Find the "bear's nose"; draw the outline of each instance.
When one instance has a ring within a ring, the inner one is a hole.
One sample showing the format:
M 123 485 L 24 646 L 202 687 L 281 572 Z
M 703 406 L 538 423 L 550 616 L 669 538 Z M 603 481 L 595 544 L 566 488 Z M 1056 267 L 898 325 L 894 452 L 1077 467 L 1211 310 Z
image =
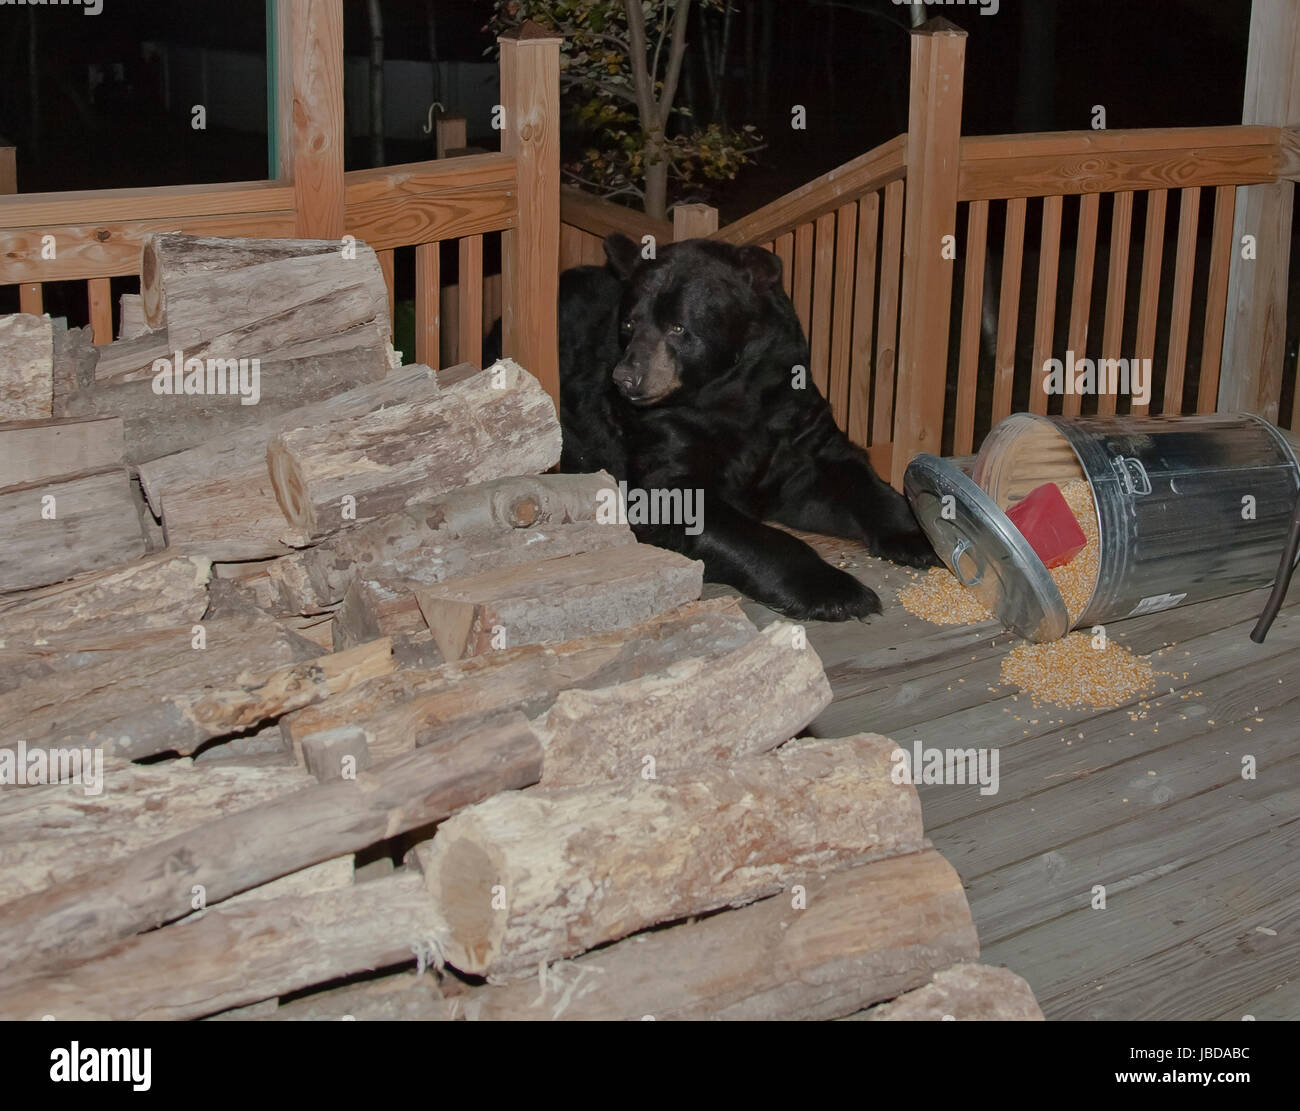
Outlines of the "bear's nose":
M 642 371 L 625 363 L 620 363 L 615 369 L 613 376 L 614 385 L 626 396 L 632 397 L 638 394 L 644 378 Z

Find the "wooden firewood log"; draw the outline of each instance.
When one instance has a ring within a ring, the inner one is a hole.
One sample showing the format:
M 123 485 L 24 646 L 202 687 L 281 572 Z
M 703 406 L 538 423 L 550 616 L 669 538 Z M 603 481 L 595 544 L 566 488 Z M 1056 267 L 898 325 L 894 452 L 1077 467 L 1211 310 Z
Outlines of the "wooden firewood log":
M 48 419 L 53 416 L 54 330 L 50 317 L 21 313 L 0 316 L 0 421 L 19 421 Z
M 493 794 L 535 783 L 540 773 L 541 749 L 523 717 L 505 716 L 439 746 L 421 749 L 345 780 L 322 783 L 210 821 L 58 885 L 0 905 L 0 967 L 22 969 L 24 975 L 51 964 L 61 964 L 191 911 L 194 885 L 201 886 L 209 904 L 309 866 L 444 819 L 459 808 Z
M 460 1003 L 460 1010 L 471 1020 L 699 1020 L 812 1020 L 837 1018 L 923 983 L 937 967 L 978 955 L 978 942 L 960 878 L 939 853 L 931 849 L 844 868 L 825 875 L 794 876 L 783 892 L 744 907 L 696 921 L 630 937 L 597 952 L 549 966 L 542 975 L 514 983 L 473 989 Z
M 968 963 L 962 963 L 935 973 L 928 984 L 905 993 L 891 1001 L 850 1016 L 848 1018 L 873 1021 L 1044 1021 L 1044 1016 L 1029 985 L 1011 970 Z
M 122 465 L 124 458 L 124 445 L 121 419 L 115 417 L 97 420 L 0 422 L 0 489 L 50 481 L 80 474 L 95 473 Z
M 448 962 L 464 972 L 483 975 L 518 973 L 654 925 L 752 901 L 785 890 L 801 876 L 926 848 L 915 788 L 891 781 L 893 742 L 872 734 L 837 740 L 796 740 L 771 753 L 741 760 L 728 767 L 700 767 L 650 780 L 632 777 L 601 785 L 504 793 L 453 816 L 416 852 L 443 923 L 441 943 Z
M 361 417 L 282 432 L 268 447 L 267 461 L 275 494 L 289 526 L 283 539 L 292 546 L 307 546 L 347 526 L 400 510 L 409 503 L 428 500 L 451 489 L 499 477 L 545 471 L 559 461 L 560 429 L 553 402 L 535 378 L 510 360 L 505 360 L 447 389 L 431 401 L 394 406 Z
M 430 585 L 503 567 L 636 542 L 627 525 L 596 520 L 617 485 L 604 472 L 588 475 L 541 475 L 511 476 L 457 489 L 330 537 L 321 544 L 278 560 L 268 568 L 277 594 L 277 613 L 312 613 L 340 603 L 356 578 L 390 584 L 397 582 Z M 409 608 L 419 610 L 408 588 Z M 417 611 L 415 621 L 424 624 Z

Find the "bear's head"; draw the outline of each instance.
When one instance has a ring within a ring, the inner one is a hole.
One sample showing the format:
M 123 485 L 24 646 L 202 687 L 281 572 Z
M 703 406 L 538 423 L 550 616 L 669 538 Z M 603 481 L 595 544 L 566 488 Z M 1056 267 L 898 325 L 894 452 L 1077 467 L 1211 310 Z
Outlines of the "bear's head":
M 802 335 L 791 304 L 781 289 L 781 262 L 774 254 L 757 247 L 739 247 L 704 239 L 689 240 L 660 247 L 654 259 L 643 259 L 641 245 L 616 232 L 605 239 L 605 251 L 609 266 L 624 284 L 619 320 L 622 355 L 613 372 L 613 382 L 625 399 L 638 406 L 651 406 L 668 401 L 691 402 L 733 378 L 748 374 L 769 355 L 778 354 L 776 365 L 796 363 Z

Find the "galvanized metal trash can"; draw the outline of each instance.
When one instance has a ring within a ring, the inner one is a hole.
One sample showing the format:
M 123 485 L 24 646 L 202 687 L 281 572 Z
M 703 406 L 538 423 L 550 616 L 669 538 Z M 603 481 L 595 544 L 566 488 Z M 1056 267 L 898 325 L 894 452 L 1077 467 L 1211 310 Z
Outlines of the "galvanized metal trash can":
M 998 424 L 983 443 L 970 478 L 948 460 L 919 455 L 906 470 L 905 491 L 942 561 L 1009 627 L 1033 641 L 1055 640 L 1074 627 L 1086 627 L 1267 586 L 1274 580 L 1300 489 L 1300 464 L 1286 437 L 1264 419 L 1243 413 L 1180 417 L 1071 418 L 1016 413 Z M 1097 580 L 1086 607 L 1072 620 L 1049 572 L 1003 511 L 1044 482 L 1061 483 L 1086 478 L 1096 506 L 1100 543 Z

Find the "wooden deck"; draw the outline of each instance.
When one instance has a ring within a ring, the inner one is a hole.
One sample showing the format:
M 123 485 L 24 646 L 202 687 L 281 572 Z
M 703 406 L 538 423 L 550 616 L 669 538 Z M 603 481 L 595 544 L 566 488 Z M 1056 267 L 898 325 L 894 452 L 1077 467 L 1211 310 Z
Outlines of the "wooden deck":
M 986 797 L 973 785 L 919 787 L 928 835 L 963 877 L 987 964 L 1004 964 L 1029 980 L 1048 1019 L 1300 1019 L 1300 582 L 1262 647 L 1247 638 L 1266 596 L 1265 590 L 1114 624 L 1108 634 L 1164 670 L 1159 694 L 1112 711 L 1071 711 L 1033 706 L 1027 697 L 999 683 L 1000 659 L 1018 639 L 993 626 L 935 627 L 905 612 L 894 600 L 908 572 L 869 558 L 854 544 L 809 537 L 829 560 L 852 571 L 879 592 L 887 611 L 869 624 L 809 624 L 809 636 L 829 674 L 836 698 L 810 730 L 825 737 L 875 730 L 905 746 L 998 748 L 1000 790 Z M 746 609 L 759 625 L 774 620 L 773 612 L 747 602 Z M 1094 885 L 1105 885 L 1106 909 L 1092 909 Z M 1241 775 L 1246 755 L 1256 762 L 1256 778 Z

